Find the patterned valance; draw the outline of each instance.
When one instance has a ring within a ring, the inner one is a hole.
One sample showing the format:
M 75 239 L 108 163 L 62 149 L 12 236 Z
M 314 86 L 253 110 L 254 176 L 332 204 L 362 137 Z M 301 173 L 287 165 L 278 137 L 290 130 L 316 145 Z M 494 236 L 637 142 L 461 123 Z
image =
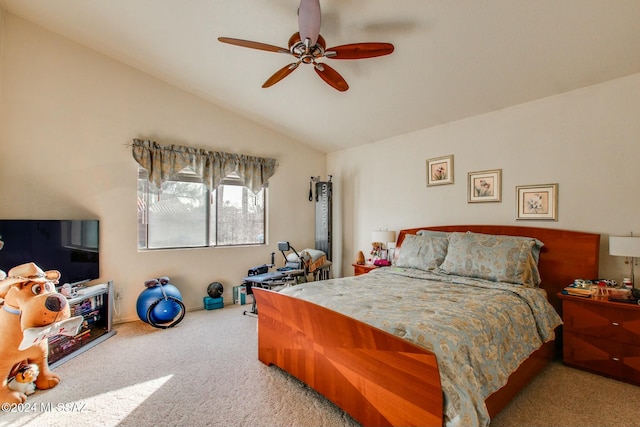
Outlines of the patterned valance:
M 147 170 L 150 180 L 159 191 L 163 182 L 176 176 L 181 170 L 188 167 L 201 177 L 206 186 L 212 190 L 216 189 L 225 177 L 235 172 L 244 180 L 244 185 L 256 193 L 268 185 L 268 180 L 275 172 L 277 160 L 266 158 L 212 151 L 177 145 L 165 146 L 160 145 L 153 141 L 134 139 L 132 149 L 133 157 L 140 166 Z

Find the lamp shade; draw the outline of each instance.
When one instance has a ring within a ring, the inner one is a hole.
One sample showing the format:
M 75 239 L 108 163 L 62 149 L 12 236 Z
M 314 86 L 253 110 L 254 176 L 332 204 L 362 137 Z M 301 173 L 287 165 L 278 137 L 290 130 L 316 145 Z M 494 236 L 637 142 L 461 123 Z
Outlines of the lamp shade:
M 640 257 L 640 237 L 624 236 L 610 236 L 609 241 L 609 251 L 610 255 L 618 256 L 633 257 Z
M 385 244 L 389 243 L 390 242 L 395 242 L 396 238 L 396 234 L 395 231 L 381 230 L 377 230 L 379 231 L 373 231 L 371 235 L 371 241 L 374 242 L 379 242 Z

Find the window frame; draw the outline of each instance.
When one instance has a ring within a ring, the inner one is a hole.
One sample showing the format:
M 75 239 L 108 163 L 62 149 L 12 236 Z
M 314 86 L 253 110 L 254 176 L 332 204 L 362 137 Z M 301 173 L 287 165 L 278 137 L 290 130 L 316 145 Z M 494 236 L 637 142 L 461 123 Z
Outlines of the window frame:
M 268 192 L 266 186 L 262 188 L 262 213 L 263 217 L 262 226 L 262 242 L 235 243 L 231 244 L 218 244 L 219 216 L 220 212 L 219 199 L 221 193 L 215 189 L 205 187 L 209 202 L 205 204 L 205 245 L 181 246 L 149 247 L 149 209 L 151 197 L 162 197 L 162 193 L 158 194 L 152 187 L 147 170 L 139 166 L 137 178 L 138 190 L 137 247 L 137 251 L 177 250 L 207 248 L 229 248 L 247 246 L 263 246 L 267 244 L 266 238 L 268 221 Z M 166 181 L 204 184 L 202 178 L 195 173 L 186 169 Z M 221 180 L 220 185 L 235 186 L 243 187 L 244 191 L 251 191 L 235 172 Z M 139 207 L 141 202 L 139 195 L 141 190 L 140 185 L 140 180 L 144 180 L 144 193 L 147 198 L 142 201 L 143 207 Z M 141 227 L 144 223 L 144 247 L 140 247 L 141 237 Z M 215 218 L 215 234 L 212 240 L 211 229 Z M 215 209 L 212 201 L 215 194 Z M 143 218 L 142 223 L 140 216 L 141 209 Z

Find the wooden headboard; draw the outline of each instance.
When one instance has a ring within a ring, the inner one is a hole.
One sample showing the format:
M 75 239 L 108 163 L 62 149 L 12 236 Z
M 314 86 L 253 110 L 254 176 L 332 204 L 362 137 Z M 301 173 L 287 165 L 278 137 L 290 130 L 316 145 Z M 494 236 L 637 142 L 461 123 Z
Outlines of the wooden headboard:
M 490 225 L 452 225 L 450 226 L 430 226 L 400 230 L 396 245 L 399 249 L 406 234 L 415 234 L 420 230 L 432 230 L 450 232 L 464 232 L 468 231 L 489 234 L 533 237 L 544 243 L 538 265 L 542 280 L 540 287 L 547 291 L 549 301 L 560 314 L 561 312 L 561 302 L 556 294 L 570 284 L 577 278 L 588 279 L 598 279 L 599 252 L 600 248 L 600 234 L 564 230 L 529 227 Z

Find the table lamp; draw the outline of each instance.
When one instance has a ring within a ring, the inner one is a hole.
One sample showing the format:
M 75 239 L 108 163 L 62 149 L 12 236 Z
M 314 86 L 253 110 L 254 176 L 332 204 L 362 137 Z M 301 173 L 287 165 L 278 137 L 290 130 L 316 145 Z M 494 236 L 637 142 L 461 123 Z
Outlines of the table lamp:
M 636 258 L 640 257 L 640 237 L 636 237 L 632 236 L 610 236 L 609 241 L 609 251 L 610 255 L 619 256 L 630 258 L 627 262 L 631 263 L 630 277 L 635 289 L 634 270 L 635 257 Z

